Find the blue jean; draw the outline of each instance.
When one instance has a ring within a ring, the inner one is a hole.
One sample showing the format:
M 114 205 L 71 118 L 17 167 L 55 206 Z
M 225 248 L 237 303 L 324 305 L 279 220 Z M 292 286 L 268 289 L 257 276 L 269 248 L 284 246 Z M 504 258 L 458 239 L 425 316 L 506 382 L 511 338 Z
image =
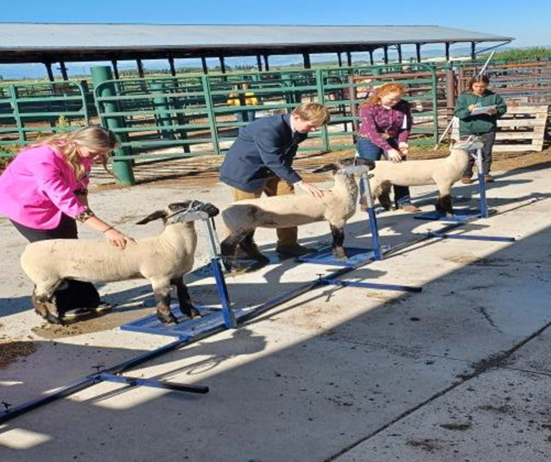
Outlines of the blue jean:
M 383 150 L 368 139 L 359 136 L 356 146 L 358 154 L 361 157 L 370 160 L 380 160 L 383 155 Z M 394 197 L 396 207 L 399 208 L 407 204 L 411 204 L 411 200 L 409 188 L 410 187 L 404 186 L 393 185 Z M 388 141 L 392 146 L 397 148 L 397 141 L 394 139 L 389 139 Z M 360 185 L 360 189 L 361 195 L 365 193 L 362 182 Z

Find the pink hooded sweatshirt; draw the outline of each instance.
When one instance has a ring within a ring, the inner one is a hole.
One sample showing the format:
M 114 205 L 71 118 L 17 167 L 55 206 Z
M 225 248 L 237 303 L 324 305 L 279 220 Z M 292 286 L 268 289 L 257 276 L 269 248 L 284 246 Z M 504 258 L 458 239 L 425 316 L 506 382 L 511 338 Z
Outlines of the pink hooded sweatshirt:
M 61 154 L 55 151 L 53 147 L 46 145 L 25 149 L 16 156 L 0 177 L 0 213 L 17 223 L 33 229 L 55 229 L 59 224 L 63 213 L 74 218 L 86 209 L 75 195 L 75 190 L 87 187 L 91 163 L 91 159 L 81 159 L 86 172 L 86 177 L 78 183 L 74 173 Z

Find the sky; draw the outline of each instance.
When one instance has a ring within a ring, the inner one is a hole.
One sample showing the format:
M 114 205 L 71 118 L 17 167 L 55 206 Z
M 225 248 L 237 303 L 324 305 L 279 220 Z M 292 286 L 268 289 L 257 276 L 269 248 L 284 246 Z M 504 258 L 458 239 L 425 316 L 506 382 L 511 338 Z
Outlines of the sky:
M 214 25 L 219 24 L 322 25 L 434 25 L 516 38 L 509 46 L 518 47 L 551 46 L 551 2 L 546 0 L 379 0 L 375 2 L 368 0 L 152 0 L 94 0 L 87 3 L 73 0 L 24 0 L 10 2 L 10 7 L 0 9 L 0 28 L 2 22 L 52 23 L 201 24 Z M 0 65 L 0 78 L 45 78 L 45 68 L 41 63 L 16 65 Z M 69 63 L 69 74 L 89 74 L 88 63 Z M 119 70 L 135 69 L 135 62 L 119 62 Z M 246 57 L 234 62 L 227 61 L 227 65 L 252 64 Z M 198 61 L 186 60 L 184 64 L 177 61 L 176 66 L 199 65 Z M 153 68 L 163 64 L 143 62 L 146 68 Z M 468 44 L 459 44 L 455 46 L 465 48 Z M 424 49 L 426 54 L 431 45 L 427 45 Z M 454 45 L 450 53 L 454 56 Z M 442 53 L 442 45 L 437 49 Z M 58 74 L 59 70 L 55 68 L 54 73 Z M 217 65 L 218 61 L 208 64 Z M 295 57 L 298 63 L 301 58 Z M 479 48 L 486 49 L 483 44 Z
M 0 22 L 122 23 L 181 24 L 290 24 L 313 25 L 436 25 L 517 38 L 512 44 L 516 47 L 537 46 L 551 46 L 550 20 L 551 16 L 551 2 L 543 0 L 389 0 L 384 1 L 354 0 L 341 1 L 331 0 L 134 0 L 97 0 L 86 2 L 71 0 L 24 0 L 10 2 L 9 8 L 2 8 Z

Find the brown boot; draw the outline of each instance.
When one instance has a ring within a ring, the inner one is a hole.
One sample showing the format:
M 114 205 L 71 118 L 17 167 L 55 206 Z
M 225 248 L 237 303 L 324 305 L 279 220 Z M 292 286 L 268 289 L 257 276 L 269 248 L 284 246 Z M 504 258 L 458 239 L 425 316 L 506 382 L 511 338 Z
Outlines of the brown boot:
M 276 248 L 276 252 L 284 256 L 291 257 L 297 257 L 311 253 L 316 250 L 301 245 L 297 243 L 297 244 L 286 246 L 278 245 Z
M 414 212 L 419 212 L 420 210 L 418 207 L 410 203 L 406 204 L 405 204 L 400 207 L 400 210 L 413 213 Z

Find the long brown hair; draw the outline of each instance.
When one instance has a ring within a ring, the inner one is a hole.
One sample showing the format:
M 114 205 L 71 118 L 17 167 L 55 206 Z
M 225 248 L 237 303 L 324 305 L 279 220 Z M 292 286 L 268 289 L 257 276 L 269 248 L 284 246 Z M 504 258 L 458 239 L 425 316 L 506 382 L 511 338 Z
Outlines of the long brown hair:
M 64 156 L 66 161 L 73 171 L 78 181 L 82 180 L 86 174 L 78 149 L 79 146 L 83 146 L 93 151 L 103 153 L 98 159 L 106 171 L 110 172 L 107 166 L 107 160 L 110 152 L 118 146 L 119 142 L 114 133 L 98 125 L 92 125 L 74 131 L 59 133 L 49 137 L 32 146 L 39 146 L 48 145 L 53 147 Z
M 381 98 L 391 93 L 399 93 L 404 96 L 406 90 L 404 86 L 393 82 L 391 82 L 382 85 L 376 88 L 374 92 L 369 96 L 362 106 L 370 106 L 376 104 L 380 104 Z

